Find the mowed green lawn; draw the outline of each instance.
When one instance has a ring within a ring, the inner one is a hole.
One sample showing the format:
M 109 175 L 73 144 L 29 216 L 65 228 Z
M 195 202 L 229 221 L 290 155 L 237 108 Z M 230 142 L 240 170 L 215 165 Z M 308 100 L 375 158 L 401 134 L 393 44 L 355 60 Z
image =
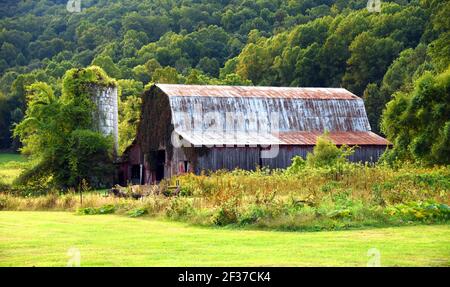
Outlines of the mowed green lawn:
M 369 249 L 375 248 L 379 249 L 381 266 L 450 266 L 450 229 L 449 225 L 431 226 L 418 226 L 351 231 L 323 232 L 287 232 L 255 231 L 196 227 L 185 224 L 153 219 L 135 219 L 113 215 L 82 216 L 64 212 L 16 212 L 2 211 L 0 215 L 0 266 L 66 266 L 69 258 L 68 250 L 73 247 L 80 251 L 81 259 L 81 266 L 366 266 L 369 258 L 367 254 Z

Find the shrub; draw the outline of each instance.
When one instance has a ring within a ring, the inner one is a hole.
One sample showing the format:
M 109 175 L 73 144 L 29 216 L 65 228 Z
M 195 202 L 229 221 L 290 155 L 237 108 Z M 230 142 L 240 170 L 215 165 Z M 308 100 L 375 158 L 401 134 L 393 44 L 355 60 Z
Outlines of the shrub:
M 88 207 L 84 208 L 79 208 L 77 211 L 78 214 L 87 215 L 93 215 L 97 214 L 97 209 L 96 209 L 92 207 Z
M 169 218 L 178 219 L 186 219 L 192 215 L 194 214 L 194 209 L 190 200 L 185 198 L 175 198 L 173 199 L 172 199 L 168 207 L 167 206 L 166 214 Z
M 327 167 L 336 165 L 347 161 L 347 157 L 353 153 L 353 149 L 349 148 L 345 145 L 339 148 L 332 142 L 327 133 L 319 137 L 318 137 L 316 145 L 315 145 L 312 153 L 308 153 L 306 161 L 307 165 L 313 167 Z
M 268 217 L 267 210 L 267 209 L 262 206 L 258 205 L 252 205 L 248 210 L 248 211 L 243 214 L 239 217 L 239 224 L 241 225 L 252 224 L 256 222 L 260 219 L 263 218 Z
M 128 212 L 127 213 L 128 216 L 133 217 L 138 217 L 142 216 L 146 214 L 148 214 L 148 212 L 146 208 L 137 208 L 133 209 Z
M 106 205 L 105 205 L 97 209 L 98 214 L 110 214 L 114 213 L 116 208 L 115 207 L 114 205 L 110 204 Z
M 294 156 L 291 160 L 292 163 L 291 164 L 286 170 L 286 174 L 292 175 L 293 174 L 297 174 L 304 170 L 306 166 L 306 161 L 300 156 Z
M 189 186 L 182 186 L 181 188 L 180 186 L 180 191 L 179 195 L 182 196 L 186 196 L 184 197 L 191 196 L 195 193 L 194 192 L 193 189 Z
M 111 214 L 115 212 L 116 211 L 116 207 L 115 206 L 111 204 L 106 204 L 108 205 L 103 205 L 103 206 L 99 208 L 89 207 L 83 208 L 79 208 L 77 211 L 78 214 L 87 215 L 107 214 Z
M 411 202 L 404 204 L 399 204 L 387 208 L 386 211 L 389 215 L 398 217 L 405 220 L 416 221 L 428 221 L 432 220 L 443 221 L 450 219 L 450 208 L 448 205 L 441 203 L 441 204 L 434 202 L 428 201 L 430 202 Z
M 351 210 L 347 208 L 348 209 L 341 209 L 335 210 L 327 214 L 328 217 L 337 219 L 342 218 L 349 218 L 353 215 L 352 214 Z
M 340 183 L 335 181 L 331 181 L 324 184 L 320 187 L 320 191 L 324 193 L 328 193 L 339 188 L 340 184 Z
M 239 213 L 238 215 L 238 201 L 236 198 L 232 198 L 221 205 L 213 215 L 212 217 L 212 221 L 215 225 L 222 226 L 223 226 L 236 223 L 238 222 Z

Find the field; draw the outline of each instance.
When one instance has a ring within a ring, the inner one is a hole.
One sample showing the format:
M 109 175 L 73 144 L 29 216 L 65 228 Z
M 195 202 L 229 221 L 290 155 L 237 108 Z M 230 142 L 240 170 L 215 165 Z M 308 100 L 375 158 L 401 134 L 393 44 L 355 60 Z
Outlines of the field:
M 26 158 L 18 154 L 10 153 L 0 153 L 0 186 L 2 183 L 7 184 L 11 184 L 14 179 L 16 178 L 26 164 Z
M 78 248 L 81 256 L 81 266 L 282 266 L 366 266 L 369 258 L 367 254 L 369 249 L 376 248 L 380 251 L 380 262 L 382 266 L 450 266 L 450 227 L 443 225 L 388 228 L 332 232 L 277 232 L 193 227 L 187 224 L 149 219 L 133 219 L 112 215 L 82 216 L 64 212 L 17 212 L 1 211 L 0 216 L 0 266 L 66 266 L 69 257 L 67 253 L 70 247 Z

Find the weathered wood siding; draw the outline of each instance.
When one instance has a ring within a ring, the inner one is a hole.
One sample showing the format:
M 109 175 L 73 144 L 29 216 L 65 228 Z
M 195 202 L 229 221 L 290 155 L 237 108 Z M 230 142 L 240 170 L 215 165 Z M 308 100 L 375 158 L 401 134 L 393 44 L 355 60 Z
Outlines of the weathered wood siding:
M 300 156 L 306 158 L 307 153 L 312 151 L 313 147 L 311 146 L 280 146 L 279 149 L 278 156 L 274 158 L 265 158 L 261 159 L 262 165 L 268 167 L 272 169 L 279 168 L 285 168 L 291 165 L 291 159 L 295 156 Z
M 260 154 L 259 148 L 241 147 L 237 148 L 229 147 L 220 148 L 216 147 L 210 149 L 208 153 L 198 158 L 195 170 L 197 174 L 203 170 L 209 170 L 213 171 L 217 170 L 222 169 L 232 170 L 238 168 L 246 170 L 255 170 L 259 164 L 259 160 Z
M 307 153 L 312 152 L 314 146 L 280 146 L 278 155 L 274 158 L 260 158 L 261 154 L 261 149 L 259 148 L 239 147 L 231 148 L 211 148 L 207 154 L 198 158 L 198 162 L 195 170 L 197 174 L 204 170 L 208 170 L 213 171 L 223 169 L 232 170 L 238 168 L 246 170 L 254 170 L 259 165 L 273 169 L 280 168 L 285 168 L 291 165 L 291 159 L 295 156 L 299 156 L 306 158 Z M 353 162 L 367 162 L 371 163 L 376 162 L 386 149 L 386 147 L 380 146 L 365 146 L 356 148 L 354 154 L 349 157 L 349 160 Z
M 365 146 L 361 147 L 358 147 L 355 151 L 355 153 L 350 156 L 349 160 L 353 162 L 365 162 L 374 163 L 378 161 L 378 160 L 385 151 L 387 147 L 388 146 Z

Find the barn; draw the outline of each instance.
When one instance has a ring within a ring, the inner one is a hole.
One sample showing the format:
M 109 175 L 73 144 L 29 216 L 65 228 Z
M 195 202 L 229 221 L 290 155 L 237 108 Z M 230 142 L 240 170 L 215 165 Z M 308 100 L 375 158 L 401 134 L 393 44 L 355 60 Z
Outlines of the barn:
M 135 141 L 125 151 L 120 161 L 119 170 L 119 179 L 120 183 L 149 184 L 174 175 L 187 172 L 199 173 L 205 170 L 233 169 L 237 168 L 251 170 L 259 166 L 266 166 L 270 168 L 284 168 L 290 165 L 292 157 L 298 155 L 305 157 L 314 147 L 317 137 L 327 130 L 330 137 L 336 145 L 355 146 L 356 150 L 349 160 L 357 162 L 375 162 L 390 144 L 387 140 L 372 132 L 366 113 L 363 100 L 345 89 L 341 88 L 309 88 L 195 85 L 154 84 L 144 93 L 140 120 Z

